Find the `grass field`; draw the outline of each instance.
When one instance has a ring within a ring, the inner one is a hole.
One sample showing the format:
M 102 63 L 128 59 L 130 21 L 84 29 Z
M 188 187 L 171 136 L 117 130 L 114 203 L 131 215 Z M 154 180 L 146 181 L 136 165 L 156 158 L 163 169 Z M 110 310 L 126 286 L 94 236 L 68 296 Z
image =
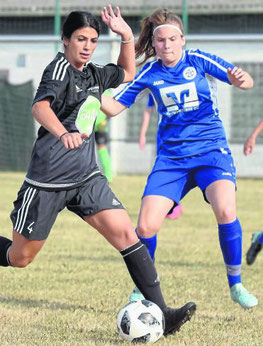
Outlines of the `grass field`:
M 70 345 L 127 345 L 116 332 L 116 316 L 119 310 L 126 302 L 133 285 L 120 256 L 105 240 L 76 216 L 64 210 L 59 216 L 45 245 L 33 263 L 25 269 L 1 268 L 0 295 L 0 345 Z M 171 306 L 180 306 L 189 301 L 194 300 L 198 306 L 195 317 L 174 336 L 158 341 L 159 345 L 263 345 L 263 251 L 258 257 L 254 265 L 249 268 L 245 262 L 245 253 L 249 245 L 252 231 L 263 228 L 262 214 L 263 206 L 263 180 L 239 180 L 237 196 L 239 218 L 243 227 L 243 260 L 243 283 L 259 298 L 259 306 L 251 311 L 244 311 L 230 300 L 224 265 L 219 246 L 216 223 L 209 207 L 203 200 L 200 192 L 196 189 L 182 201 L 184 213 L 178 220 L 165 220 L 162 230 L 159 235 L 156 265 L 161 278 L 162 287 L 167 302 Z M 140 203 L 140 198 L 146 177 L 122 176 L 116 178 L 112 184 L 113 189 L 126 207 L 135 225 Z M 0 221 L 1 235 L 11 237 L 11 225 L 9 214 L 18 189 L 23 179 L 23 174 L 1 173 Z

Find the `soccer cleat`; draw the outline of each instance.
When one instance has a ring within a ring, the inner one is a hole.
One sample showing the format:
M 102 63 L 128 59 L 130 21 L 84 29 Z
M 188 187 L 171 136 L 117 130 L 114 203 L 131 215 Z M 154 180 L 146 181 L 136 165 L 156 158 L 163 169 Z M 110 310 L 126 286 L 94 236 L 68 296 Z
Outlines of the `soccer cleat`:
M 257 231 L 252 234 L 252 242 L 246 256 L 246 260 L 248 265 L 249 265 L 253 264 L 256 258 L 258 253 L 260 252 L 262 248 L 262 244 L 258 241 L 259 237 L 262 236 L 263 232 L 261 232 Z
M 242 308 L 247 309 L 251 308 L 257 305 L 259 303 L 258 302 L 257 298 L 244 287 L 241 283 L 237 283 L 230 288 L 230 292 L 232 300 L 235 302 L 240 304 Z
M 138 300 L 144 300 L 145 298 L 138 288 L 136 287 L 135 287 L 131 294 L 129 298 L 129 301 L 132 302 Z
M 179 218 L 179 217 L 183 212 L 182 206 L 180 204 L 176 206 L 172 209 L 172 212 L 167 214 L 166 217 L 168 219 L 175 219 Z
M 191 319 L 196 310 L 196 304 L 193 302 L 189 302 L 182 307 L 177 309 L 173 309 L 168 307 L 163 311 L 165 319 L 165 323 L 164 336 L 167 336 L 171 334 L 175 334 L 176 332 L 180 330 L 181 326 Z

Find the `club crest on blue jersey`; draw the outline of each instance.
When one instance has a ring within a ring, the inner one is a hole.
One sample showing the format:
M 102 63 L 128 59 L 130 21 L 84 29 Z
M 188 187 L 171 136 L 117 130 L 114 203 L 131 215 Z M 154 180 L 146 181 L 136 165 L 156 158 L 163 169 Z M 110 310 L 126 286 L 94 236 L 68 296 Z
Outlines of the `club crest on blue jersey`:
M 188 67 L 183 71 L 183 75 L 185 79 L 190 80 L 194 79 L 195 78 L 197 73 L 195 68 L 193 67 Z

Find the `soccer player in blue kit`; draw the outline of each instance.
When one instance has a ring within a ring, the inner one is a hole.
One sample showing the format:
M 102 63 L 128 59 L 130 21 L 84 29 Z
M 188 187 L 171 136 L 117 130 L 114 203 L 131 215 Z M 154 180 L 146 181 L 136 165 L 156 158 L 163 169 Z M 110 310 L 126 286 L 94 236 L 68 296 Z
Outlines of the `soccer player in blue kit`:
M 109 186 L 106 177 L 102 175 L 96 163 L 95 150 L 95 120 L 101 104 L 101 95 L 106 89 L 115 88 L 124 82 L 132 80 L 135 74 L 134 40 L 132 30 L 123 19 L 117 6 L 115 13 L 109 4 L 109 11 L 105 6 L 102 12 L 102 19 L 110 29 L 121 36 L 121 47 L 117 64 L 99 65 L 89 61 L 97 46 L 100 31 L 98 21 L 91 13 L 84 11 L 74 11 L 69 14 L 64 22 L 62 36 L 64 48 L 45 69 L 33 103 L 32 114 L 41 126 L 34 146 L 28 171 L 24 182 L 18 193 L 11 216 L 13 224 L 13 240 L 0 236 L 0 266 L 5 267 L 11 266 L 23 268 L 32 262 L 44 244 L 49 234 L 59 212 L 66 207 L 99 232 L 121 255 L 134 282 L 140 289 L 146 298 L 157 304 L 164 313 L 165 323 L 164 335 L 174 334 L 195 312 L 197 304 L 190 302 L 177 309 L 167 307 L 163 297 L 157 272 L 147 250 L 135 234 L 128 214 Z
M 115 116 L 127 107 L 131 106 L 136 100 L 137 96 L 147 89 L 152 93 L 158 106 L 158 112 L 161 117 L 158 128 L 159 151 L 153 168 L 148 178 L 143 195 L 136 233 L 147 247 L 153 259 L 156 246 L 156 236 L 168 212 L 175 202 L 179 204 L 183 197 L 192 189 L 198 186 L 202 192 L 205 199 L 211 206 L 218 224 L 218 231 L 220 244 L 226 268 L 231 297 L 233 301 L 239 303 L 244 309 L 256 306 L 259 301 L 241 284 L 242 236 L 242 229 L 236 214 L 236 186 L 235 165 L 226 139 L 226 135 L 220 118 L 217 103 L 215 78 L 244 90 L 253 87 L 253 80 L 248 73 L 221 58 L 197 49 L 182 50 L 185 43 L 184 29 L 180 18 L 167 9 L 158 9 L 142 21 L 142 29 L 135 47 L 137 58 L 142 58 L 142 64 L 150 58 L 156 57 L 156 59 L 145 64 L 133 81 L 129 83 L 113 98 L 103 98 L 103 111 L 110 116 Z

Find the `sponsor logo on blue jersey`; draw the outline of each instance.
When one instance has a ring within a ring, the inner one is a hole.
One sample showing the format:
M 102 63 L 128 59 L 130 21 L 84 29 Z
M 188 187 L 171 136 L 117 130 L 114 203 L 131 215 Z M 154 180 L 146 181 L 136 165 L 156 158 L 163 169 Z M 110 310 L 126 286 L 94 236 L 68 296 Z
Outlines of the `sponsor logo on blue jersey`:
M 175 114 L 182 112 L 182 111 L 187 112 L 192 111 L 198 109 L 199 105 L 199 101 L 197 93 L 196 86 L 194 82 L 191 82 L 183 84 L 160 88 L 160 94 L 162 101 L 166 108 L 165 115 L 169 117 Z
M 155 81 L 153 82 L 153 86 L 161 85 L 165 83 L 164 82 L 163 80 L 158 80 L 160 81 Z

